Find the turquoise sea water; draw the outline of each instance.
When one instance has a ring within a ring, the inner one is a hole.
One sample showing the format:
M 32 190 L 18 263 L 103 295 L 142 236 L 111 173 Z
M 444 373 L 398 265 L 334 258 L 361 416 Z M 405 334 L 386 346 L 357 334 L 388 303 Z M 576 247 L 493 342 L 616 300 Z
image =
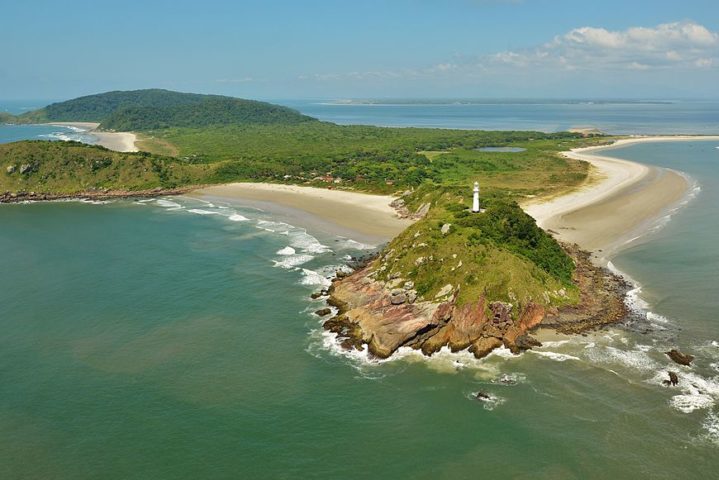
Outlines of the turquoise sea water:
M 85 133 L 80 129 L 72 127 L 57 126 L 49 125 L 6 125 L 0 124 L 0 143 L 7 143 L 17 141 L 30 139 L 35 140 L 70 140 L 81 141 L 87 143 L 95 143 L 96 139 L 92 135 Z
M 665 225 L 612 260 L 641 285 L 634 302 L 646 301 L 643 321 L 588 336 L 544 338 L 545 347 L 515 358 L 501 351 L 480 362 L 467 355 L 438 354 L 429 363 L 410 351 L 387 363 L 368 362 L 361 354 L 349 358 L 337 350 L 312 312 L 323 305 L 308 298 L 348 256 L 366 252 L 355 242 L 280 222 L 274 215 L 238 204 L 206 203 L 188 198 L 92 203 L 69 202 L 0 206 L 0 478 L 67 479 L 188 478 L 713 478 L 719 467 L 719 328 L 716 322 L 719 250 L 719 152 L 714 141 L 636 145 L 613 154 L 685 171 L 698 181 L 702 190 Z M 661 352 L 676 345 L 698 356 L 693 368 L 674 366 Z M 670 369 L 680 374 L 681 385 L 670 389 L 660 384 Z M 471 397 L 479 389 L 493 398 L 482 404 Z

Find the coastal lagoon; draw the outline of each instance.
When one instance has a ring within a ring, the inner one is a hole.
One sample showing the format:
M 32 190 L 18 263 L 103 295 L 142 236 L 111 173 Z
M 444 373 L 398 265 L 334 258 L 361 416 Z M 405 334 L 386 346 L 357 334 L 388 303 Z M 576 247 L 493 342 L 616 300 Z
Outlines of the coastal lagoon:
M 0 385 L 0 477 L 5 478 L 328 478 L 457 478 L 505 476 L 519 478 L 707 478 L 719 469 L 719 331 L 716 321 L 719 248 L 719 152 L 716 141 L 632 145 L 612 152 L 615 156 L 685 171 L 699 184 L 683 206 L 646 228 L 648 232 L 612 259 L 613 265 L 638 283 L 630 298 L 639 318 L 630 324 L 579 337 L 542 336 L 544 347 L 517 357 L 501 350 L 478 362 L 468 354 L 439 353 L 429 361 L 407 350 L 391 361 L 378 362 L 340 351 L 313 313 L 324 304 L 309 299 L 349 257 L 368 253 L 370 246 L 328 233 L 300 228 L 306 222 L 235 203 L 207 202 L 185 197 L 94 203 L 72 202 L 0 205 L 0 280 L 2 381 Z M 692 369 L 675 365 L 662 353 L 676 345 L 698 357 Z M 671 389 L 661 384 L 670 369 L 680 374 L 680 385 Z M 472 397 L 477 390 L 489 394 L 490 402 L 479 402 Z

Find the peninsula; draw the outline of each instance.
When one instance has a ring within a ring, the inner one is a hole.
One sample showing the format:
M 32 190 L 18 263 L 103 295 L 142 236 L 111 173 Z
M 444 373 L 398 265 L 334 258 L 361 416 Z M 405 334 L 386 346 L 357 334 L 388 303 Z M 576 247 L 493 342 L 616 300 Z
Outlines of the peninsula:
M 608 146 L 616 139 L 585 132 L 504 132 L 334 125 L 308 117 L 286 107 L 228 97 L 150 90 L 100 94 L 61 103 L 3 121 L 26 122 L 80 122 L 95 135 L 122 135 L 129 143 L 113 144 L 114 150 L 75 143 L 29 141 L 0 145 L 0 201 L 64 198 L 70 196 L 97 198 L 185 193 L 204 185 L 195 195 L 231 196 L 290 204 L 299 196 L 316 200 L 303 202 L 306 211 L 348 228 L 363 222 L 366 234 L 391 240 L 375 257 L 359 266 L 354 274 L 337 279 L 324 295 L 339 312 L 324 324 L 346 348 L 367 349 L 374 355 L 385 358 L 404 345 L 431 354 L 444 347 L 470 350 L 479 358 L 502 345 L 517 353 L 540 343 L 529 334 L 539 326 L 570 333 L 620 321 L 628 315 L 622 298 L 629 285 L 592 260 L 586 249 L 602 248 L 619 233 L 681 198 L 687 181 L 674 173 L 589 155 L 589 149 Z M 631 201 L 638 208 L 630 217 L 608 219 L 617 222 L 602 238 L 586 219 L 599 202 L 611 202 L 644 181 L 644 201 Z M 472 186 L 476 180 L 482 187 L 481 210 L 473 209 Z M 648 188 L 672 192 L 661 201 L 645 196 Z M 353 210 L 354 221 L 346 220 L 351 206 L 364 193 L 363 207 Z

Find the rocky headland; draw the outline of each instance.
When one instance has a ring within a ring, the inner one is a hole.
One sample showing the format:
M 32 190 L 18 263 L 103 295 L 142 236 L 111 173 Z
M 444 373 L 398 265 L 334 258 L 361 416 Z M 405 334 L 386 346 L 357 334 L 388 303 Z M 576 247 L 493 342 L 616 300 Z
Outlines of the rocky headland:
M 623 299 L 630 286 L 625 280 L 606 269 L 592 264 L 589 253 L 583 251 L 574 245 L 562 245 L 575 263 L 573 282 L 579 289 L 579 303 L 551 308 L 531 301 L 522 304 L 495 300 L 484 295 L 462 303 L 458 302 L 461 286 L 448 284 L 431 299 L 419 296 L 412 281 L 396 275 L 388 280 L 380 279 L 378 273 L 386 265 L 381 256 L 358 266 L 353 274 L 336 278 L 326 293 L 328 303 L 338 309 L 338 314 L 324 322 L 324 328 L 338 335 L 338 340 L 344 348 L 362 350 L 367 347 L 371 355 L 386 359 L 401 347 L 412 347 L 429 356 L 447 346 L 454 352 L 467 349 L 478 358 L 484 357 L 497 348 L 504 346 L 516 354 L 542 344 L 530 334 L 538 328 L 548 328 L 563 333 L 579 333 L 622 321 L 628 313 Z

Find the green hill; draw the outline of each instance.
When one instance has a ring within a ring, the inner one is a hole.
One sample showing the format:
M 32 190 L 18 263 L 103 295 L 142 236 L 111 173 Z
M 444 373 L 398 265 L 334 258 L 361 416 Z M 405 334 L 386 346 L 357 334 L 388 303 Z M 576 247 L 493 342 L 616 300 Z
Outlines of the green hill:
M 0 112 L 0 123 L 15 123 L 17 118 L 13 115 L 6 112 Z
M 74 142 L 52 142 L 39 140 L 0 144 L 0 192 L 34 192 L 43 194 L 58 195 L 107 190 L 120 191 L 134 191 L 158 188 L 174 188 L 178 186 L 196 183 L 206 174 L 204 166 L 184 164 L 173 158 L 158 156 L 146 153 L 119 153 L 100 147 Z
M 82 97 L 67 101 L 49 105 L 45 108 L 21 115 L 17 119 L 22 122 L 98 122 L 101 129 L 124 131 L 143 131 L 174 127 L 198 128 L 214 125 L 244 125 L 297 124 L 316 120 L 289 108 L 268 103 L 224 96 L 183 93 L 157 89 L 129 91 L 116 91 Z

